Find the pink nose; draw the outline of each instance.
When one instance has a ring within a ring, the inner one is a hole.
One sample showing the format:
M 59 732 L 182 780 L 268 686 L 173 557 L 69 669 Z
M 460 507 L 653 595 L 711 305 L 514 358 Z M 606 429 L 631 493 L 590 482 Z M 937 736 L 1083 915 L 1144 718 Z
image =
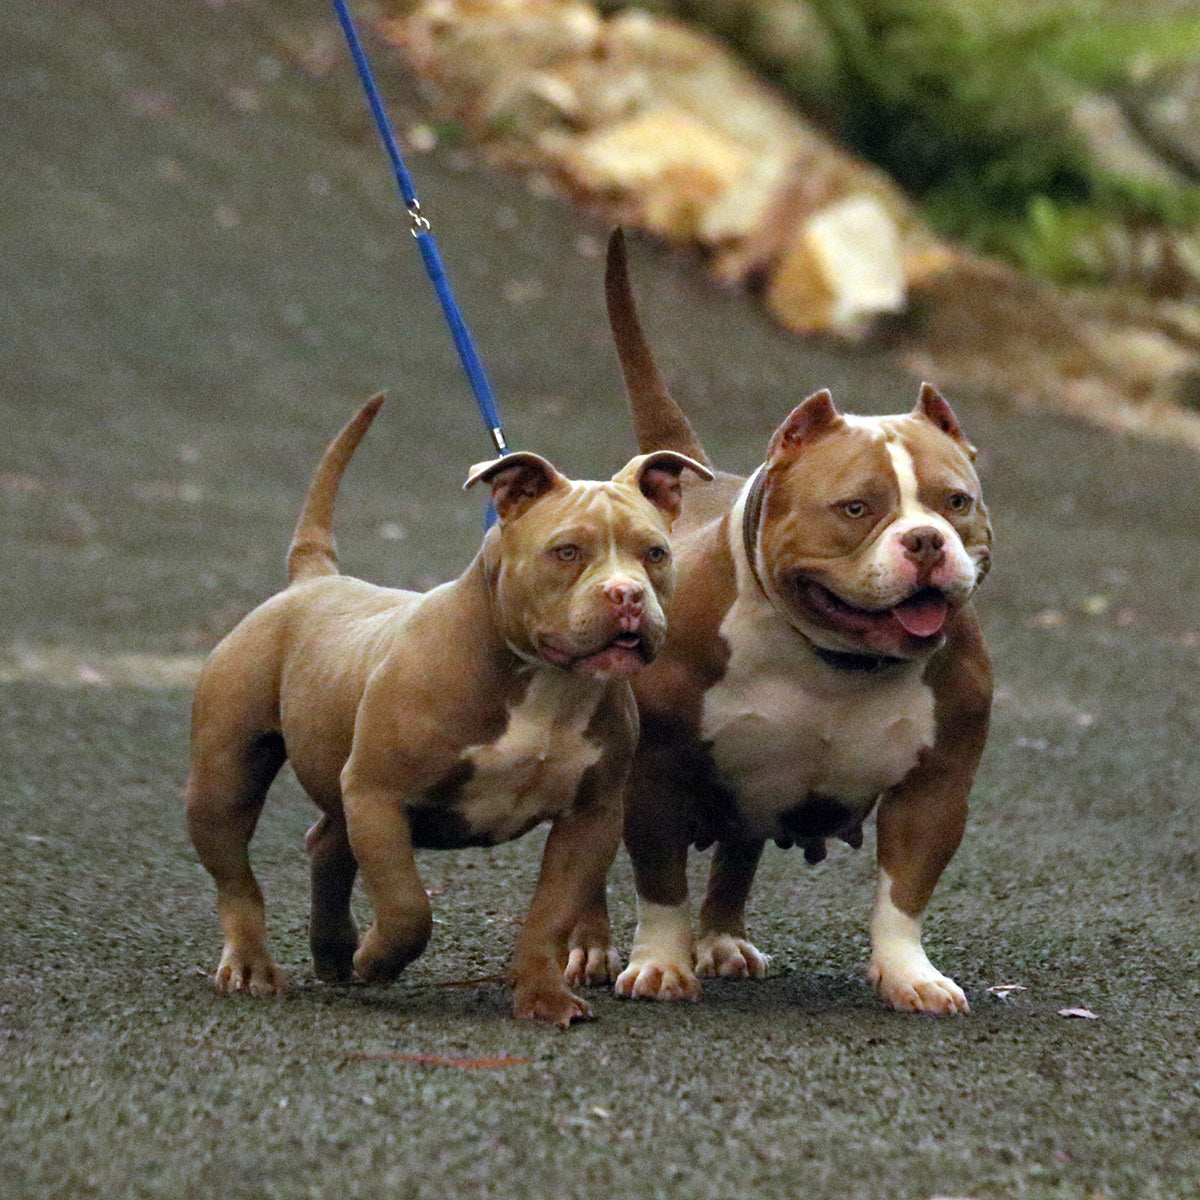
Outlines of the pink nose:
M 904 548 L 905 557 L 919 567 L 931 568 L 941 563 L 945 557 L 945 538 L 939 530 L 931 526 L 913 527 L 900 536 L 900 541 Z
M 603 596 L 618 608 L 625 609 L 641 608 L 645 590 L 639 585 L 629 580 L 610 580 L 603 588 Z

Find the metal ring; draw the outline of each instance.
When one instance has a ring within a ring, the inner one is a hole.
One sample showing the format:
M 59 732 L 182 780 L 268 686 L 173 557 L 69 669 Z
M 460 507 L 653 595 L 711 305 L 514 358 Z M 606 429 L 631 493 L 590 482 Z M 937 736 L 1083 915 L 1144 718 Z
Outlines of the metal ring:
M 429 231 L 431 227 L 429 220 L 421 214 L 419 203 L 415 201 L 406 208 L 412 223 L 411 235 L 416 237 L 425 232 Z

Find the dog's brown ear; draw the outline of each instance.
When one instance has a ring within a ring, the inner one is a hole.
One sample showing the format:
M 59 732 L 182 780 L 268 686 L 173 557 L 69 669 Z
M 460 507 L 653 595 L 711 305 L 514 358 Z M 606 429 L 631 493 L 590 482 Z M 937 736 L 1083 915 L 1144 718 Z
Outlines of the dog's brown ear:
M 707 466 L 684 454 L 674 451 L 658 451 L 635 457 L 614 477 L 614 481 L 634 486 L 673 523 L 681 508 L 680 476 L 684 470 L 691 470 L 706 482 L 713 479 L 713 473 Z
M 501 522 L 513 519 L 549 492 L 569 487 L 567 481 L 548 460 L 532 452 L 520 451 L 472 467 L 463 486 L 469 488 L 482 481 L 490 483 L 494 507 Z
M 911 415 L 927 420 L 960 445 L 973 461 L 976 456 L 977 450 L 967 439 L 951 406 L 934 386 L 924 381 L 921 386 L 917 402 Z
M 790 458 L 806 445 L 833 428 L 841 421 L 841 415 L 835 406 L 829 389 L 822 389 L 808 397 L 796 407 L 774 433 L 768 448 L 768 461 Z

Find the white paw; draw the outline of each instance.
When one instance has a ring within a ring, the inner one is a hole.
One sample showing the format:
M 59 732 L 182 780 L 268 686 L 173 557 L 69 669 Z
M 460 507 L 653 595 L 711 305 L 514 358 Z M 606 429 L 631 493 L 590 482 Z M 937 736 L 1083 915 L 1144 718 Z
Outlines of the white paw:
M 617 978 L 614 988 L 616 995 L 626 998 L 667 1000 L 698 999 L 701 988 L 695 974 L 690 920 L 686 902 L 675 905 L 658 905 L 638 899 L 639 918 L 629 965 Z
M 935 969 L 922 947 L 919 915 L 912 915 L 898 908 L 892 899 L 892 882 L 886 871 L 880 869 L 875 906 L 871 923 L 872 956 L 866 977 L 889 1006 L 902 1011 L 943 1015 L 969 1012 L 969 1006 L 964 994 L 955 982 Z
M 613 983 L 617 978 L 621 970 L 621 960 L 618 951 L 614 948 L 591 947 L 586 949 L 577 947 L 570 950 L 564 978 L 568 986 L 600 985 Z
M 696 974 L 701 977 L 740 978 L 763 978 L 767 973 L 770 958 L 745 939 L 721 933 L 701 935 L 696 944 Z
M 651 999 L 668 1001 L 698 999 L 700 994 L 700 984 L 689 962 L 660 959 L 649 959 L 639 962 L 636 948 L 630 964 L 617 978 L 614 989 L 616 995 L 630 999 Z
M 873 960 L 866 976 L 878 993 L 889 1005 L 897 1010 L 935 1015 L 949 1015 L 969 1012 L 969 1004 L 961 988 L 951 979 L 938 972 L 928 962 L 915 969 L 883 965 Z

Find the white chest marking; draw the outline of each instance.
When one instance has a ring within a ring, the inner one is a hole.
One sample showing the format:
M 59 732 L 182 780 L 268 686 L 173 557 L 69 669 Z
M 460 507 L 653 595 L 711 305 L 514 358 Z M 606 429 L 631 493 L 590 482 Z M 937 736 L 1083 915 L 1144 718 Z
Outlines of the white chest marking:
M 510 712 L 507 727 L 495 743 L 468 747 L 462 756 L 475 770 L 463 787 L 455 807 L 466 824 L 477 833 L 486 833 L 497 842 L 512 839 L 571 805 L 584 773 L 600 759 L 603 748 L 585 735 L 606 688 L 603 682 L 554 670 L 535 671 L 524 697 Z
M 737 794 L 739 811 L 749 827 L 765 838 L 780 834 L 779 817 L 814 793 L 840 801 L 865 815 L 882 791 L 900 781 L 916 764 L 920 751 L 933 743 L 935 729 L 933 692 L 922 682 L 919 664 L 871 675 L 832 671 L 813 657 L 804 642 L 752 584 L 739 538 L 730 538 L 741 579 L 738 594 L 720 629 L 731 651 L 724 677 L 705 694 L 702 735 L 711 740 L 714 759 L 722 778 Z M 735 510 L 732 528 L 740 528 L 740 513 Z

